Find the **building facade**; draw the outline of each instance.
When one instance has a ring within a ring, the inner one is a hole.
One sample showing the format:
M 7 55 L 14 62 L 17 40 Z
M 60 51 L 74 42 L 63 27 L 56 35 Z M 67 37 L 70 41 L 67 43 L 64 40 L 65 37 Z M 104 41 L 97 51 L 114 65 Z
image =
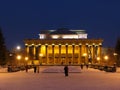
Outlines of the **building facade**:
M 25 46 L 26 55 L 29 59 L 29 64 L 34 64 L 51 65 L 76 65 L 92 63 L 101 63 L 98 60 L 98 58 L 101 58 L 101 51 L 103 40 L 101 39 L 88 39 L 87 36 L 87 32 L 86 34 L 85 30 L 71 30 L 64 28 L 60 28 L 62 29 L 52 30 L 45 30 L 41 31 L 39 35 L 39 39 L 26 39 L 24 40 Z

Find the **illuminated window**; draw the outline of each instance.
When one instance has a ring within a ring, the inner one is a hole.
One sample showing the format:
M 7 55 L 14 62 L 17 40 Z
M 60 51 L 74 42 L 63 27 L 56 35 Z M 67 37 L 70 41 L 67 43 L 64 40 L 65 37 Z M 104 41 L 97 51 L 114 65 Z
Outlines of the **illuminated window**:
M 52 38 L 55 39 L 59 38 L 59 35 L 52 35 Z
M 44 34 L 39 34 L 39 38 L 41 39 L 45 39 L 46 37 L 46 35 Z

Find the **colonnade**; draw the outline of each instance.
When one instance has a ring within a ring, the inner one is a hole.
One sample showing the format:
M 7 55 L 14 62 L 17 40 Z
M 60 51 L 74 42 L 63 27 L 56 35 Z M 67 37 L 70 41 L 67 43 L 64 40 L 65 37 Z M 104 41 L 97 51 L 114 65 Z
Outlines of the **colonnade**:
M 25 52 L 26 50 L 26 56 L 30 57 L 29 58 L 29 60 L 33 61 L 33 62 L 37 60 L 42 64 L 49 65 L 58 65 L 65 64 L 78 65 L 83 63 L 86 64 L 90 63 L 94 63 L 98 62 L 97 59 L 98 57 L 101 58 L 101 45 L 99 44 L 91 44 L 85 43 L 87 44 L 78 44 L 80 45 L 72 44 L 73 45 L 67 44 L 35 44 L 27 45 L 29 44 L 24 45 L 26 46 Z

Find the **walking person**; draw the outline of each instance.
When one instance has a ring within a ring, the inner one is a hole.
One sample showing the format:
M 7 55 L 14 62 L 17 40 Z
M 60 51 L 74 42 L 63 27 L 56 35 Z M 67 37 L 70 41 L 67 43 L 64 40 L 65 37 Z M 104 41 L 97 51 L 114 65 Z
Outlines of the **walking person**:
M 37 69 L 36 65 L 32 68 L 34 68 L 34 72 L 35 74 Z
M 68 66 L 65 66 L 64 68 L 64 72 L 65 76 L 68 76 L 68 70 L 69 70 Z
M 26 72 L 28 72 L 28 65 L 26 65 L 25 68 Z
M 80 65 L 81 69 L 83 69 L 83 64 Z
M 86 68 L 87 70 L 89 66 L 87 65 L 89 64 L 86 64 Z

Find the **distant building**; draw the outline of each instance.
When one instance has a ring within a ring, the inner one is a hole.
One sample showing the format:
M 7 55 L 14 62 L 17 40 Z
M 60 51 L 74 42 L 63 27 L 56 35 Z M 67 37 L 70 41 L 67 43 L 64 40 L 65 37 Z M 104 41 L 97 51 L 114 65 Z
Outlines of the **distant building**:
M 103 50 L 101 51 L 102 53 L 102 57 L 101 62 L 103 63 L 100 63 L 104 65 L 105 64 L 112 66 L 116 63 L 117 64 L 119 64 L 119 62 L 117 62 L 117 52 L 116 54 L 114 48 L 108 47 L 107 48 L 105 47 L 101 49 Z M 103 57 L 108 56 L 108 60 L 104 60 L 106 59 Z
M 61 29 L 53 30 L 41 30 L 38 39 L 25 39 L 24 41 L 26 49 L 25 48 L 26 54 L 27 57 L 28 55 L 29 59 L 29 64 L 34 64 L 51 65 L 76 65 L 83 64 L 94 63 L 98 62 L 97 59 L 97 58 L 101 58 L 101 51 L 103 40 L 101 39 L 88 39 L 87 36 L 88 35 L 85 30 L 70 30 L 66 28 L 59 28 Z

